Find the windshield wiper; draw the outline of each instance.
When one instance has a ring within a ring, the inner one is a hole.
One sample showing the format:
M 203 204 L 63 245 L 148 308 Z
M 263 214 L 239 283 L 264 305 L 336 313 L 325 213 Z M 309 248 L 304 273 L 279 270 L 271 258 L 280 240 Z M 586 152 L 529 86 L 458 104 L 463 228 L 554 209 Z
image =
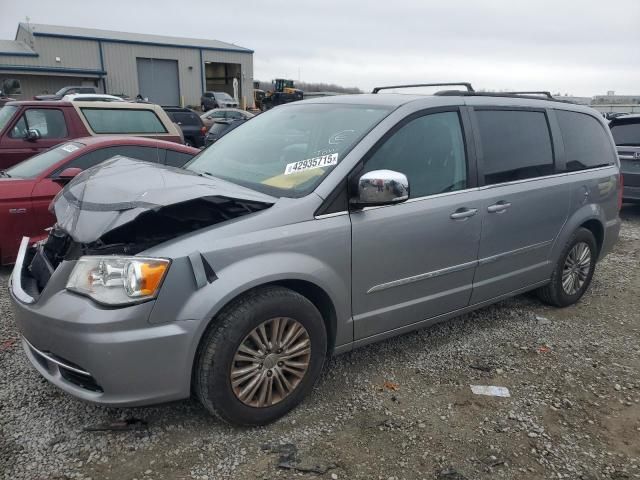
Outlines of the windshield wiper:
M 10 174 L 9 174 L 5 171 L 4 170 L 0 170 L 0 177 L 8 178 L 12 178 Z

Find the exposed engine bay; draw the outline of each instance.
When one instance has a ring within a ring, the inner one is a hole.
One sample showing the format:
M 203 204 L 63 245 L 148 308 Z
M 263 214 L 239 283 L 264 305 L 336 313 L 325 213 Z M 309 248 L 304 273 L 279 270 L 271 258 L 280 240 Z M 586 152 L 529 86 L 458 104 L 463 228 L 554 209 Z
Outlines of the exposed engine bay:
M 275 198 L 217 179 L 205 178 L 191 172 L 121 157 L 117 157 L 84 172 L 62 190 L 52 204 L 58 222 L 50 231 L 48 238 L 29 250 L 25 263 L 36 284 L 38 294 L 42 290 L 62 260 L 75 260 L 84 255 L 134 255 L 156 245 L 188 233 L 263 210 L 273 205 Z M 139 175 L 146 180 L 141 182 L 135 178 Z

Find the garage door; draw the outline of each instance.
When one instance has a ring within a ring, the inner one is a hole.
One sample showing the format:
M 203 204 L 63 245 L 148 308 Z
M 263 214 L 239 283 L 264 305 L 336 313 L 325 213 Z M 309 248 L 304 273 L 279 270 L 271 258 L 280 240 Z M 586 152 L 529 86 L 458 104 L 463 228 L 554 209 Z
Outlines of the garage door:
M 153 59 L 147 58 L 137 58 L 137 66 L 139 89 L 142 96 L 157 104 L 165 106 L 180 106 L 180 101 L 178 63 L 176 60 Z

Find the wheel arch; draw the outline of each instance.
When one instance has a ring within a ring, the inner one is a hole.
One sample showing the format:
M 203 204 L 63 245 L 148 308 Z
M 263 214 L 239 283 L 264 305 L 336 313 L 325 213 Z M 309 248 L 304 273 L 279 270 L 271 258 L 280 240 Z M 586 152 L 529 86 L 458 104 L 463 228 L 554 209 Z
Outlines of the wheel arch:
M 195 367 L 203 347 L 203 340 L 210 329 L 215 328 L 217 318 L 226 308 L 234 302 L 253 291 L 266 287 L 273 286 L 280 286 L 296 292 L 308 299 L 319 311 L 323 319 L 327 334 L 327 352 L 328 356 L 332 355 L 335 348 L 337 329 L 337 313 L 335 305 L 329 294 L 321 287 L 310 280 L 294 278 L 283 278 L 262 283 L 257 285 L 253 285 L 237 293 L 223 304 L 208 321 L 205 328 L 199 334 L 191 365 L 191 375 L 190 375 L 192 387 L 195 373 Z

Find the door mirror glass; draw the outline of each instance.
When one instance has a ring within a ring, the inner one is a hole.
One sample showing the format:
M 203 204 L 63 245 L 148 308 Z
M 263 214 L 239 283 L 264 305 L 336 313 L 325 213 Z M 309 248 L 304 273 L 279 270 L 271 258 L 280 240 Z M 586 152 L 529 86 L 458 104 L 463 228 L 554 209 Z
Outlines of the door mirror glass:
M 350 204 L 357 208 L 362 208 L 368 206 L 374 206 L 387 205 L 399 203 L 406 201 L 409 197 L 409 182 L 406 175 L 392 170 L 375 170 L 366 173 L 361 176 L 358 181 L 356 197 L 351 199 Z
M 83 171 L 82 169 L 75 167 L 71 167 L 63 170 L 57 177 L 52 180 L 56 181 L 56 182 L 65 184 L 72 180 L 72 179 Z
M 26 133 L 25 134 L 25 139 L 31 141 L 36 141 L 40 139 L 41 137 L 40 131 L 36 129 L 28 129 Z

